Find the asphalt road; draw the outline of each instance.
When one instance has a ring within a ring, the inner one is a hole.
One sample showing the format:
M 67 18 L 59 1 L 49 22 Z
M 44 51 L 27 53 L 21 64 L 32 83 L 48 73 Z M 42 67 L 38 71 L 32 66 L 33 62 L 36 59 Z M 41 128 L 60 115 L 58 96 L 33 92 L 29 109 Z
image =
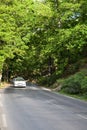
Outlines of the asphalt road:
M 6 88 L 5 89 L 0 91 L 0 130 L 87 130 L 87 103 L 82 101 L 73 99 L 74 98 L 69 98 L 65 96 L 60 95 L 53 92 L 47 91 L 49 90 L 44 90 L 36 86 L 32 86 L 30 85 L 23 89 L 18 88 L 14 88 L 10 87 Z

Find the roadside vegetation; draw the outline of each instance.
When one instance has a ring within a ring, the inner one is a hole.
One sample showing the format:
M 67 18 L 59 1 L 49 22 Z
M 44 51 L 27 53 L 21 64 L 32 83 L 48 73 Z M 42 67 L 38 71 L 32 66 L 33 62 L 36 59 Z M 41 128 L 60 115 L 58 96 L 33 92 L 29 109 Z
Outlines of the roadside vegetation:
M 0 85 L 0 89 L 10 86 L 11 85 L 7 82 L 1 82 Z
M 58 92 L 64 94 L 77 98 L 85 100 L 87 100 L 87 69 L 82 69 L 82 70 L 78 72 L 73 75 L 69 76 L 69 77 L 57 80 L 51 87 L 52 90 L 53 88 L 53 90 Z
M 87 87 L 86 85 L 87 81 L 86 72 L 79 71 L 87 67 L 87 0 L 54 0 L 56 1 L 50 0 L 42 0 L 44 1 L 36 0 L 0 0 L 0 26 L 1 24 L 0 31 L 0 73 L 2 76 L 2 81 L 6 81 L 9 82 L 13 77 L 17 76 L 21 76 L 30 81 L 33 81 L 41 85 L 44 85 L 48 87 L 54 86 L 58 81 L 63 82 L 62 91 L 71 94 L 81 94 L 86 95 Z

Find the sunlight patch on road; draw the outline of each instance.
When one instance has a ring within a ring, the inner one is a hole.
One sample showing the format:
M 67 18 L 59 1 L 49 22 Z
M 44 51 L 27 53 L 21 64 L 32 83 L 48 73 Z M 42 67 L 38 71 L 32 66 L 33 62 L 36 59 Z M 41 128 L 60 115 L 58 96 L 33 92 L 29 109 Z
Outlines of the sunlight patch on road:
M 41 90 L 37 87 L 29 87 L 29 89 L 34 90 Z
M 1 93 L 0 95 L 0 107 L 3 107 L 3 105 L 1 101 Z
M 51 91 L 50 89 L 42 87 L 42 90 Z
M 3 127 L 7 128 L 7 126 L 6 115 L 4 114 L 2 114 L 2 123 Z
M 0 130 L 4 130 L 5 129 L 6 130 L 7 129 L 7 125 L 6 116 L 3 111 L 3 104 L 1 98 L 2 100 L 2 95 L 0 93 Z

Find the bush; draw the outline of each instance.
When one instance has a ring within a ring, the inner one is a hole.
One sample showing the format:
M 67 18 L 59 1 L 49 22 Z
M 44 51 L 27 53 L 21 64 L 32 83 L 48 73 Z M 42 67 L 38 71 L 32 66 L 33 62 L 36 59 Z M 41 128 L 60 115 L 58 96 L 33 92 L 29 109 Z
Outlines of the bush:
M 40 85 L 47 85 L 48 83 L 48 79 L 49 81 L 48 77 L 42 77 L 38 79 L 37 83 Z
M 87 76 L 82 80 L 81 85 L 81 86 L 83 93 L 87 93 Z
M 85 73 L 83 72 L 79 72 L 72 77 L 74 77 L 74 81 L 79 82 L 81 85 L 81 82 L 84 78 L 85 77 Z
M 68 84 L 64 85 L 63 91 L 70 94 L 77 94 L 81 93 L 81 85 L 77 82 L 71 82 Z
M 67 79 L 65 79 L 62 86 L 62 90 L 67 93 L 72 94 L 77 94 L 82 93 L 83 94 L 87 93 L 87 70 L 86 69 L 82 70 L 82 71 L 75 74 Z
M 85 69 L 83 70 L 82 71 L 75 74 L 66 79 L 61 79 L 57 80 L 59 77 L 59 75 L 55 74 L 57 73 L 54 73 L 50 76 L 45 77 L 41 77 L 39 80 L 39 84 L 47 86 L 51 86 L 53 88 L 57 88 L 58 91 L 60 91 L 60 90 L 66 93 L 73 94 L 80 94 L 80 93 L 84 95 L 85 94 L 87 94 L 87 70 Z M 60 87 L 61 85 L 61 89 Z
M 70 64 L 72 65 L 68 65 L 68 66 L 64 73 L 68 75 L 73 74 L 77 72 L 79 68 L 78 66 L 80 65 L 76 64 Z
M 62 90 L 67 93 L 72 94 L 77 94 L 81 93 L 81 86 L 79 81 L 75 81 L 75 80 L 74 76 L 71 76 L 71 77 L 65 80 L 62 86 Z
M 45 85 L 49 87 L 49 86 L 53 85 L 56 81 L 58 77 L 54 72 L 52 75 L 48 76 L 46 76 L 39 78 L 38 83 L 41 85 Z

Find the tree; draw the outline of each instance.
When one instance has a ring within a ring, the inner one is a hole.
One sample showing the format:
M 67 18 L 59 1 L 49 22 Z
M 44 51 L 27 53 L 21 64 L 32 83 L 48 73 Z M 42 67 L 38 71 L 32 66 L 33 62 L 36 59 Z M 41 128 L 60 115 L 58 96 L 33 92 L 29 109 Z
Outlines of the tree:
M 28 76 L 35 77 L 42 76 L 47 77 L 50 73 L 49 77 L 58 75 L 58 77 L 61 77 L 68 66 L 75 63 L 82 58 L 86 57 L 87 55 L 86 53 L 87 49 L 86 40 L 87 42 L 87 23 L 86 16 L 87 12 L 86 8 L 87 4 L 86 5 L 86 0 L 52 0 L 40 1 L 36 0 L 24 0 L 26 1 L 18 0 L 20 1 L 14 0 L 6 0 L 2 1 L 1 0 L 0 15 L 0 24 L 2 25 L 0 29 L 0 69 L 4 70 L 5 64 L 11 71 L 11 75 L 13 76 L 18 74 L 21 75 L 25 75 L 25 77 L 30 77 Z M 5 68 L 5 72 L 7 71 Z

